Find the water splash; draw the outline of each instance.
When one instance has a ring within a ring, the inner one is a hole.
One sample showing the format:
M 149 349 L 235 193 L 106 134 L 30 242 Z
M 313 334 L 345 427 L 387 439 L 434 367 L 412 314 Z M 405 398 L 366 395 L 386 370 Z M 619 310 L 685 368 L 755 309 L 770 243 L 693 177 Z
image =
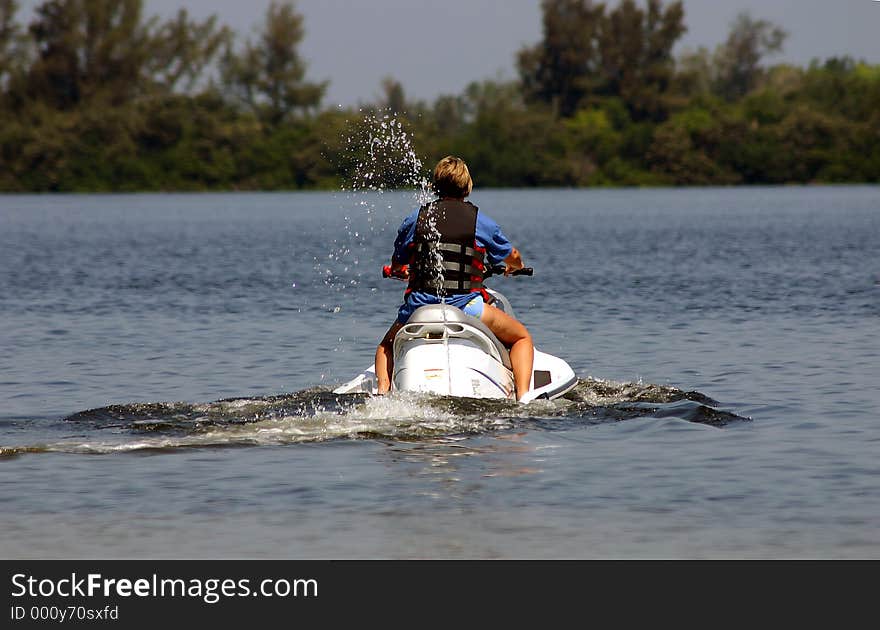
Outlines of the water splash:
M 406 123 L 395 114 L 389 113 L 368 114 L 353 124 L 346 139 L 346 152 L 353 163 L 342 189 L 355 194 L 374 193 L 381 195 L 390 190 L 414 189 L 414 201 L 421 205 L 431 199 L 430 184 L 421 159 L 414 148 L 413 135 Z
M 592 406 L 607 406 L 622 403 L 669 403 L 687 400 L 710 406 L 718 406 L 718 402 L 703 394 L 695 391 L 687 392 L 675 387 L 640 382 L 619 382 L 588 377 L 580 380 L 577 386 L 566 395 L 566 399 Z
M 389 112 L 365 113 L 348 123 L 343 133 L 342 151 L 338 168 L 343 174 L 343 183 L 337 197 L 344 212 L 342 224 L 326 225 L 326 251 L 313 257 L 313 273 L 321 289 L 320 310 L 336 318 L 336 329 L 350 332 L 332 340 L 333 352 L 344 353 L 354 349 L 363 350 L 363 342 L 354 335 L 364 327 L 352 314 L 364 300 L 373 300 L 372 294 L 363 292 L 363 287 L 374 285 L 379 266 L 387 261 L 396 228 L 403 216 L 432 198 L 426 171 L 416 150 L 412 131 L 405 119 Z
M 425 280 L 428 285 L 436 287 L 437 293 L 441 298 L 445 298 L 443 256 L 440 248 L 441 234 L 437 226 L 438 218 L 436 210 L 437 206 L 432 206 L 431 211 L 424 213 L 424 234 L 426 238 L 424 245 L 427 250 L 424 255 L 416 258 L 414 273 Z
M 666 418 L 719 428 L 750 420 L 716 407 L 718 403 L 698 392 L 686 392 L 675 387 L 637 383 L 619 383 L 589 378 L 581 380 L 573 390 L 560 399 L 521 405 L 504 400 L 473 399 L 406 393 L 374 398 L 363 394 L 336 395 L 326 389 L 314 388 L 290 394 L 252 398 L 227 399 L 206 403 L 143 403 L 112 406 L 75 413 L 60 423 L 67 430 L 75 428 L 77 436 L 41 444 L 0 445 L 0 460 L 31 454 L 53 452 L 88 454 L 171 452 L 181 449 L 288 445 L 335 440 L 374 439 L 411 442 L 467 436 L 507 430 L 567 430 L 580 425 L 604 424 L 644 418 Z
M 345 173 L 341 193 L 341 204 L 346 211 L 342 226 L 332 226 L 333 234 L 327 254 L 313 259 L 313 269 L 325 286 L 331 299 L 321 306 L 327 311 L 338 313 L 344 309 L 351 292 L 359 286 L 364 274 L 372 277 L 376 270 L 370 266 L 363 272 L 360 264 L 370 245 L 387 241 L 392 223 L 396 226 L 404 214 L 432 199 L 429 181 L 421 159 L 415 150 L 413 134 L 404 120 L 393 113 L 367 113 L 348 124 L 345 133 L 341 170 Z M 410 206 L 404 211 L 393 203 L 400 200 L 399 194 L 389 198 L 388 193 L 396 193 L 401 190 L 412 190 Z

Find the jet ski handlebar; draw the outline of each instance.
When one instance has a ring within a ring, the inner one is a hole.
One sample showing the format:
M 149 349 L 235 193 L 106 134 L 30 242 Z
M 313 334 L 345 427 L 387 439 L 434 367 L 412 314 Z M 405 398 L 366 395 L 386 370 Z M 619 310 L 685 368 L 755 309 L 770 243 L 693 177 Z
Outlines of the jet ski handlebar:
M 493 266 L 488 267 L 484 273 L 484 279 L 495 275 L 505 275 L 506 271 L 506 266 L 504 264 Z M 534 269 L 531 267 L 523 267 L 510 273 L 511 276 L 534 276 Z
M 484 279 L 495 275 L 504 275 L 506 271 L 506 267 L 504 264 L 487 267 L 484 273 Z M 390 265 L 384 265 L 382 272 L 383 278 L 392 278 L 400 280 L 404 280 L 408 279 L 404 275 L 397 273 L 392 273 L 392 269 Z M 513 272 L 509 275 L 516 276 L 534 276 L 534 269 L 531 267 L 524 267 Z M 405 271 L 408 271 L 408 266 L 405 265 L 401 268 Z

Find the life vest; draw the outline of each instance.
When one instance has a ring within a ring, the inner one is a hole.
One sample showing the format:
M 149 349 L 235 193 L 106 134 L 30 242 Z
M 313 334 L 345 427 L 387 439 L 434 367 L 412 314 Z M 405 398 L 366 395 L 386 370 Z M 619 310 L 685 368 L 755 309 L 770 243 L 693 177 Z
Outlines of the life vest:
M 439 200 L 421 207 L 418 216 L 410 256 L 410 279 L 408 291 L 417 291 L 440 295 L 448 295 L 478 292 L 485 294 L 483 286 L 485 248 L 479 247 L 476 241 L 477 207 L 469 202 L 454 200 Z

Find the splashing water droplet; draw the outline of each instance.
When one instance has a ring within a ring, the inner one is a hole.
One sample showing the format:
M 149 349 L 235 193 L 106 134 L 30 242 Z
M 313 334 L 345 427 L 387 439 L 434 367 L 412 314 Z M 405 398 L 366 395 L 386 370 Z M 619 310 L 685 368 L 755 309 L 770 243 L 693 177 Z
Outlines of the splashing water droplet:
M 350 306 L 358 299 L 374 301 L 377 288 L 363 284 L 366 278 L 373 278 L 359 266 L 362 259 L 367 267 L 377 264 L 375 250 L 379 244 L 383 249 L 391 245 L 387 235 L 393 221 L 395 229 L 403 215 L 433 199 L 427 172 L 414 146 L 413 136 L 406 121 L 394 113 L 361 111 L 361 115 L 349 122 L 339 144 L 342 148 L 340 169 L 344 174 L 342 204 L 343 225 L 333 227 L 335 238 L 329 239 L 328 253 L 314 257 L 314 273 L 334 295 L 337 306 L 329 305 L 333 313 L 340 313 L 344 304 L 348 313 L 355 313 L 357 309 Z M 383 197 L 387 192 L 412 191 L 412 198 L 405 213 L 401 212 L 399 195 Z

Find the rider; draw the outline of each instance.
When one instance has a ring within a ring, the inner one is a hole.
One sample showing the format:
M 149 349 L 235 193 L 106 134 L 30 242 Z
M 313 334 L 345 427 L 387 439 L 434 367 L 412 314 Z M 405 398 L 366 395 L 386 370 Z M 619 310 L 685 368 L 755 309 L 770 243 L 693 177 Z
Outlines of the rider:
M 529 391 L 534 357 L 534 347 L 530 334 L 522 323 L 487 302 L 488 295 L 481 286 L 485 262 L 492 266 L 503 262 L 506 266 L 505 276 L 524 267 L 520 252 L 504 236 L 498 224 L 464 199 L 472 192 L 473 182 L 466 164 L 462 159 L 448 155 L 437 163 L 433 176 L 433 189 L 439 198 L 411 213 L 399 227 L 391 263 L 391 275 L 409 280 L 409 286 L 395 322 L 389 329 L 377 348 L 375 363 L 379 395 L 390 391 L 393 366 L 393 339 L 417 307 L 428 304 L 438 304 L 443 296 L 446 303 L 480 319 L 510 350 L 517 401 Z M 443 256 L 443 276 L 433 272 L 438 254 Z

